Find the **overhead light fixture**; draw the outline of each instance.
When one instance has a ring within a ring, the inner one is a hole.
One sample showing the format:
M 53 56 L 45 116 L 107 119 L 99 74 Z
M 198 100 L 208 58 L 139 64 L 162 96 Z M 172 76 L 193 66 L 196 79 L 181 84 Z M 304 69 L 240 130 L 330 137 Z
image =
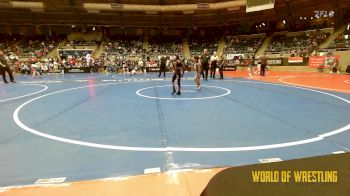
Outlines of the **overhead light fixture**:
M 263 26 L 265 26 L 265 23 L 262 23 Z
M 287 21 L 283 20 L 283 24 L 286 24 L 286 22 Z
M 312 17 L 309 19 L 313 19 L 313 17 Z
M 301 20 L 304 18 L 300 17 L 300 21 Z
M 347 27 L 348 32 L 350 29 L 350 22 Z
M 73 28 L 75 28 L 75 25 L 70 26 Z
M 304 17 L 305 20 L 308 18 Z
M 93 27 L 92 30 L 95 31 L 95 27 Z

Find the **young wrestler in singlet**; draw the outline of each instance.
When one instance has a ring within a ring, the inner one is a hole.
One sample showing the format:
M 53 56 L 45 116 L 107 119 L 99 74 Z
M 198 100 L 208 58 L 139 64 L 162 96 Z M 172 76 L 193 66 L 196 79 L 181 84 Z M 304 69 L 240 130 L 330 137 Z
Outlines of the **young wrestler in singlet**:
M 175 94 L 181 95 L 181 77 L 183 66 L 180 60 L 178 55 L 175 55 L 175 58 L 173 62 L 173 68 L 174 74 L 172 78 L 172 84 L 173 90 L 172 94 L 177 93 Z M 178 92 L 176 93 L 175 85 L 175 81 L 177 78 L 178 86 Z

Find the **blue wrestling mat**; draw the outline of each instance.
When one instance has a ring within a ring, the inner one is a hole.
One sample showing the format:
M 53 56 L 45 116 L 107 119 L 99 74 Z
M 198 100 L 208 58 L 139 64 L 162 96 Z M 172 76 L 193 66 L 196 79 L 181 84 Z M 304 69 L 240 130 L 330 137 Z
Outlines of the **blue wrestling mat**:
M 32 79 L 26 76 L 18 76 L 16 84 L 0 84 L 0 158 L 0 186 L 32 184 L 39 178 L 66 177 L 67 181 L 72 181 L 142 174 L 149 168 L 157 168 L 162 171 L 191 168 L 202 168 L 243 165 L 262 162 L 269 158 L 285 160 L 329 154 L 339 151 L 349 151 L 350 145 L 350 95 L 286 85 L 249 80 L 242 78 L 202 81 L 202 89 L 196 92 L 192 73 L 186 73 L 182 83 L 182 95 L 171 95 L 170 73 L 166 78 L 158 78 L 157 74 L 131 76 L 117 75 L 85 74 L 47 75 L 39 79 Z

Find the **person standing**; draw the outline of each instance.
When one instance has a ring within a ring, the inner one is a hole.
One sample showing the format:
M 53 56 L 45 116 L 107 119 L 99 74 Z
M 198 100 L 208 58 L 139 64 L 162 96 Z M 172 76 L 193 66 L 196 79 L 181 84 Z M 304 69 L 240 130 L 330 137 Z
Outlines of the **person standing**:
M 210 67 L 210 78 L 215 79 L 217 65 L 219 60 L 219 57 L 218 57 L 216 52 L 215 51 L 211 57 L 210 62 L 211 66 Z
M 218 65 L 219 65 L 219 69 L 220 77 L 221 80 L 224 79 L 223 74 L 223 67 L 227 65 L 228 62 L 223 53 L 220 53 Z
M 208 53 L 208 50 L 206 49 L 204 49 L 204 51 L 201 57 L 202 70 L 202 75 L 203 79 L 208 80 L 209 63 L 210 57 Z
M 247 55 L 247 59 L 245 60 L 245 64 L 247 67 L 249 77 L 252 77 L 253 75 L 253 68 L 254 60 L 254 56 L 251 56 Z
M 163 76 L 166 77 L 165 72 L 166 74 L 166 56 L 162 55 L 160 59 L 160 66 L 159 73 L 159 77 L 161 77 L 161 73 L 163 72 Z
M 10 68 L 3 52 L 1 50 L 0 52 L 0 70 L 4 83 L 8 83 L 8 81 L 6 79 L 6 72 L 7 72 L 10 78 L 10 81 L 14 83 L 15 83 L 14 76 L 13 78 L 12 72 Z
M 260 74 L 261 76 L 265 76 L 265 72 L 267 64 L 267 59 L 266 55 L 262 55 L 260 58 L 261 64 L 260 70 Z
M 140 58 L 138 62 L 138 67 L 140 68 L 141 72 L 143 72 L 146 77 L 146 70 L 145 65 L 143 59 Z
M 177 95 L 181 95 L 181 78 L 183 66 L 181 61 L 180 60 L 178 55 L 175 55 L 173 63 L 173 68 L 174 74 L 172 78 L 172 87 L 173 89 L 172 94 L 174 94 L 175 92 Z M 178 85 L 178 89 L 177 93 L 176 93 L 175 84 L 175 80 L 177 80 Z
M 123 72 L 124 76 L 128 73 L 129 73 L 128 66 L 128 64 L 126 60 L 123 60 L 122 63 Z
M 195 64 L 194 66 L 196 71 L 195 75 L 196 73 L 194 80 L 196 84 L 196 89 L 198 92 L 201 88 L 200 83 L 200 79 L 202 71 L 202 65 L 200 61 L 200 59 L 198 55 L 197 54 L 194 58 L 194 62 Z

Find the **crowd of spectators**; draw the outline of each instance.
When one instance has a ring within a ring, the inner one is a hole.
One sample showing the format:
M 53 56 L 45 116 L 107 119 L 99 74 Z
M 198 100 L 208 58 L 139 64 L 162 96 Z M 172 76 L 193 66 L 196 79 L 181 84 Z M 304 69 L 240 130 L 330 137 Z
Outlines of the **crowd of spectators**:
M 282 35 L 273 37 L 271 42 L 266 51 L 268 53 L 280 53 L 289 54 L 292 56 L 307 56 L 311 54 L 313 52 L 318 49 L 319 45 L 326 40 L 329 35 L 329 33 L 320 32 L 319 30 L 311 32 L 306 32 L 305 34 L 296 36 L 288 36 Z
M 12 36 L 0 36 L 0 49 L 6 53 L 9 60 L 12 61 L 15 68 L 18 72 L 29 72 L 33 66 L 38 66 L 49 72 L 56 72 L 68 68 L 73 68 L 90 67 L 92 71 L 107 70 L 115 70 L 127 67 L 140 67 L 141 63 L 144 67 L 150 67 L 157 63 L 160 55 L 171 55 L 176 54 L 183 58 L 183 36 L 175 37 L 158 36 L 148 38 L 149 47 L 148 50 L 143 49 L 143 37 L 128 37 L 124 36 L 120 37 L 110 37 L 102 42 L 77 40 L 69 41 L 62 41 L 62 39 L 55 39 L 39 36 L 30 37 Z M 319 45 L 327 39 L 328 34 L 317 30 L 315 31 L 310 31 L 298 36 L 290 36 L 282 35 L 273 37 L 271 42 L 266 51 L 268 53 L 286 53 L 292 56 L 308 56 L 313 52 L 318 49 Z M 254 54 L 262 45 L 264 38 L 260 37 L 253 38 L 245 36 L 225 36 L 225 44 L 224 53 L 241 54 Z M 81 54 L 76 51 L 72 54 L 64 56 L 60 54 L 60 59 L 43 58 L 58 45 L 59 40 L 61 40 L 61 45 L 68 44 L 73 48 L 80 45 L 84 46 L 101 44 L 103 48 L 103 52 L 100 58 L 92 59 L 90 63 L 86 58 L 86 54 Z M 206 47 L 210 55 L 217 50 L 219 38 L 213 35 L 206 35 L 194 34 L 188 36 L 189 47 L 191 56 L 201 54 Z M 349 42 L 349 31 L 345 31 L 332 43 L 337 47 L 350 47 Z M 29 61 L 22 62 L 24 58 Z M 128 58 L 133 55 L 136 58 Z M 22 58 L 21 62 L 17 61 Z M 185 59 L 189 62 L 191 60 Z
M 1 41 L 0 44 L 0 49 L 5 52 L 12 55 L 12 56 L 16 56 L 16 58 L 26 58 L 33 57 L 40 58 L 45 56 L 50 52 L 57 46 L 58 40 L 44 37 L 42 36 L 38 36 L 28 37 L 24 38 L 20 36 L 8 37 L 10 36 L 4 36 Z
M 105 65 L 105 61 L 103 59 L 99 58 L 94 59 L 90 58 L 90 59 L 85 56 L 80 56 L 76 57 L 71 55 L 70 57 L 58 59 L 59 58 L 48 58 L 40 60 L 35 58 L 31 58 L 26 61 L 12 61 L 8 62 L 12 65 L 14 71 L 17 73 L 27 74 L 32 75 L 34 70 L 38 72 L 42 75 L 42 73 L 60 73 L 68 69 L 79 69 L 83 71 L 89 70 L 91 72 L 99 72 L 103 69 Z
M 95 40 L 91 40 L 87 41 L 80 39 L 75 39 L 77 40 L 73 40 L 69 41 L 67 40 L 63 42 L 61 42 L 62 47 L 63 46 L 70 46 L 74 48 L 74 47 L 79 46 L 94 46 L 99 44 L 99 42 Z
M 330 44 L 329 48 L 350 48 L 350 30 L 345 30 L 342 34 L 338 35 L 338 37 Z
M 205 36 L 190 36 L 188 41 L 189 43 L 189 47 L 191 56 L 197 55 L 203 53 L 204 48 L 205 49 L 208 49 L 209 54 L 211 54 L 218 49 L 218 37 L 214 37 L 210 36 L 211 37 Z
M 224 53 L 231 53 L 235 54 L 242 53 L 256 53 L 257 51 L 260 47 L 263 42 L 264 38 L 245 38 L 237 36 L 226 36 L 225 41 L 226 41 L 226 45 L 224 49 Z
M 135 54 L 141 54 L 143 51 L 143 38 L 141 37 L 113 37 L 104 41 L 104 51 L 105 55 L 115 55 L 117 56 Z
M 160 54 L 182 54 L 183 52 L 183 42 L 182 37 L 170 37 L 162 36 L 159 36 L 155 37 L 150 37 L 148 41 L 149 43 L 149 51 L 150 53 L 155 55 Z

